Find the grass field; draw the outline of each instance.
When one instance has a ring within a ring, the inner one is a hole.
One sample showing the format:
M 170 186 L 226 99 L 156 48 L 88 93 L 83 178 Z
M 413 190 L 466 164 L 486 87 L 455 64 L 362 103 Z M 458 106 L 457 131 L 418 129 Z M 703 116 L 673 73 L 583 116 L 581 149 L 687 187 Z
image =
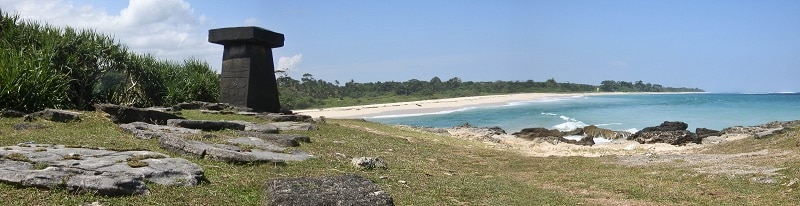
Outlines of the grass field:
M 168 187 L 149 184 L 150 196 L 107 197 L 88 194 L 76 195 L 62 189 L 17 188 L 7 184 L 0 184 L 0 199 L 7 205 L 79 205 L 96 202 L 106 205 L 262 205 L 265 199 L 264 192 L 266 180 L 274 178 L 350 174 L 367 177 L 393 196 L 396 205 L 791 205 L 800 203 L 800 158 L 800 129 L 795 128 L 786 133 L 759 140 L 745 139 L 710 147 L 699 153 L 721 155 L 761 152 L 780 155 L 763 155 L 756 158 L 744 155 L 733 159 L 749 165 L 780 168 L 773 177 L 776 183 L 759 183 L 753 180 L 758 174 L 737 175 L 701 172 L 697 168 L 709 165 L 690 164 L 689 160 L 680 159 L 664 163 L 637 166 L 621 163 L 622 156 L 586 157 L 529 157 L 516 152 L 493 149 L 482 143 L 469 141 L 358 120 L 329 120 L 325 123 L 316 123 L 320 130 L 304 132 L 286 132 L 308 135 L 312 141 L 297 147 L 320 158 L 278 166 L 271 164 L 231 164 L 184 156 L 204 169 L 209 182 L 195 187 Z M 57 123 L 40 120 L 36 122 L 48 126 L 43 129 L 19 131 L 11 129 L 13 124 L 22 122 L 22 118 L 0 118 L 0 147 L 30 141 L 46 144 L 81 145 L 93 147 L 120 148 L 139 148 L 179 156 L 159 148 L 157 140 L 139 140 L 119 129 L 99 112 L 83 112 L 81 122 L 69 123 Z M 388 163 L 389 169 L 366 171 L 356 169 L 349 164 L 351 157 L 380 156 Z M 226 115 L 208 115 L 193 111 L 184 111 L 184 117 L 195 119 L 231 119 L 251 121 L 262 121 L 256 118 Z M 222 131 L 216 134 L 225 139 L 232 132 Z M 343 159 L 338 153 L 346 155 Z

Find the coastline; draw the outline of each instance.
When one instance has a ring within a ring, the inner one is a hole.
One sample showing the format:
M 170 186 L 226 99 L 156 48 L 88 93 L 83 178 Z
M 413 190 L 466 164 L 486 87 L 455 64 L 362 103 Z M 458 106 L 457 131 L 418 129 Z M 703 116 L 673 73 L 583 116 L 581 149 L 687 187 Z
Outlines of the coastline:
M 597 93 L 525 93 L 494 95 L 463 97 L 405 102 L 378 104 L 315 109 L 298 110 L 294 113 L 311 116 L 314 118 L 322 117 L 340 119 L 358 119 L 378 116 L 418 114 L 431 113 L 454 110 L 471 107 L 476 107 L 499 106 L 515 102 L 534 101 L 549 98 L 554 98 L 580 96 L 613 95 L 636 94 L 680 94 L 678 93 L 650 93 L 652 92 L 640 93 L 606 92 L 601 92 Z

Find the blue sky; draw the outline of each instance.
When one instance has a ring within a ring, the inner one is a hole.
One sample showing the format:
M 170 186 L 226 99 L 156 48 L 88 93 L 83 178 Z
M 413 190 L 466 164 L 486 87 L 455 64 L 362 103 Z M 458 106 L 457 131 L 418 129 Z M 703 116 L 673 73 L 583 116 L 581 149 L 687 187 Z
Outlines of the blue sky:
M 177 0 L 89 1 L 85 0 L 37 1 L 0 0 L 0 7 L 6 12 L 18 12 L 22 17 L 76 27 L 90 27 L 112 35 L 135 51 L 152 53 L 162 58 L 179 59 L 194 57 L 206 60 L 216 69 L 220 68 L 222 47 L 206 42 L 208 29 L 237 26 L 258 26 L 286 35 L 285 47 L 273 49 L 277 68 L 288 68 L 290 75 L 298 79 L 305 72 L 328 81 L 405 81 L 411 79 L 429 80 L 436 75 L 444 80 L 457 76 L 465 81 L 528 80 L 543 81 L 552 77 L 561 82 L 597 84 L 604 80 L 642 81 L 671 86 L 699 87 L 713 92 L 800 92 L 800 1 L 789 0 L 785 1 L 627 1 L 623 0 L 561 1 L 265 1 L 190 1 Z

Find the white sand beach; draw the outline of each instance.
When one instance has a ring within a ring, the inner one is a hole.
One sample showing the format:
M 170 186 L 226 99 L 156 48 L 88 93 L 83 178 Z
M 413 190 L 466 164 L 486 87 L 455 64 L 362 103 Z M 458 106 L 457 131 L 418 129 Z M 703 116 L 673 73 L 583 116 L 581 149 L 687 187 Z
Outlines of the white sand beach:
M 432 113 L 469 107 L 488 106 L 497 106 L 507 104 L 511 102 L 531 101 L 540 100 L 546 98 L 570 97 L 574 96 L 597 95 L 624 94 L 625 93 L 522 93 L 518 94 L 492 95 L 429 100 L 381 104 L 341 107 L 320 109 L 298 110 L 295 113 L 307 115 L 317 118 L 323 116 L 326 118 L 353 119 L 389 115 L 415 114 L 424 113 Z

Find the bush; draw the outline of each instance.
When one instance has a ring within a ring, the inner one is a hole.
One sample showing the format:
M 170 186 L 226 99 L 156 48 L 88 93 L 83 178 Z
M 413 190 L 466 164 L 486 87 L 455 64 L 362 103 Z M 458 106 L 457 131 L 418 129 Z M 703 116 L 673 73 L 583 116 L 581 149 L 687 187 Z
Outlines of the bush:
M 47 107 L 54 108 L 62 108 L 67 102 L 68 98 L 66 94 L 69 89 L 69 84 L 67 76 L 48 69 L 46 65 L 41 61 L 37 61 L 37 56 L 42 56 L 42 54 L 34 54 L 30 52 L 16 51 L 4 48 L 0 52 L 0 85 L 0 108 L 10 108 L 23 111 L 30 112 L 42 109 Z
M 82 109 L 91 109 L 94 103 L 109 103 L 136 106 L 147 106 L 170 105 L 180 102 L 196 100 L 213 102 L 217 100 L 219 80 L 215 72 L 211 70 L 207 63 L 194 59 L 187 60 L 182 64 L 157 59 L 150 55 L 141 55 L 128 52 L 125 46 L 115 42 L 112 38 L 91 30 L 76 30 L 69 27 L 59 28 L 36 22 L 22 21 L 16 16 L 8 15 L 0 11 L 0 97 L 0 108 L 8 108 L 31 112 L 47 108 Z

